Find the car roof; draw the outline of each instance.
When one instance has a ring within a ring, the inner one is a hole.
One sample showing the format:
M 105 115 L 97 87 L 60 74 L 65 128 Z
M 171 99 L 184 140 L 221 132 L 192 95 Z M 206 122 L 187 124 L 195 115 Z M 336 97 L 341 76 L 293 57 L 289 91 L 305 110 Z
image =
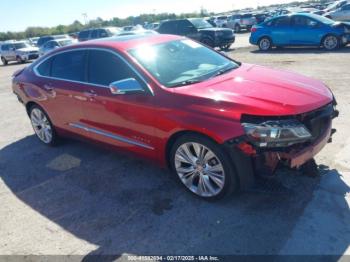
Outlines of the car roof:
M 79 48 L 90 47 L 100 47 L 116 49 L 122 52 L 124 52 L 128 50 L 144 44 L 155 44 L 162 43 L 174 40 L 184 39 L 184 37 L 174 35 L 158 34 L 151 35 L 147 34 L 145 35 L 130 35 L 115 37 L 104 38 L 93 40 L 82 42 L 69 46 L 62 48 L 65 49 Z

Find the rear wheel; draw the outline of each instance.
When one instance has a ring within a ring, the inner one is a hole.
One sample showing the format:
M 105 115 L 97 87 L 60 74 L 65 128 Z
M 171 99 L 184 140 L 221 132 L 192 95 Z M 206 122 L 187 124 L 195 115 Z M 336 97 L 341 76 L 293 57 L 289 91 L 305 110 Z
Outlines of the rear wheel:
M 221 198 L 229 195 L 237 189 L 237 178 L 230 160 L 220 145 L 219 145 L 207 138 L 197 135 L 184 135 L 177 140 L 173 146 L 170 153 L 170 163 L 172 170 L 187 189 L 194 194 L 202 198 L 210 200 L 220 199 Z
M 272 47 L 272 43 L 271 39 L 267 37 L 264 37 L 259 40 L 258 45 L 260 50 L 265 51 L 270 50 Z
M 339 42 L 338 38 L 334 35 L 329 35 L 325 37 L 324 38 L 322 42 L 323 47 L 327 50 L 330 51 L 337 49 L 339 46 Z
M 57 135 L 51 122 L 49 118 L 45 112 L 42 108 L 36 105 L 35 105 L 30 108 L 29 113 L 30 118 L 32 126 L 36 134 L 40 141 L 47 145 L 51 145 L 52 146 L 56 144 L 57 142 Z
M 6 66 L 8 63 L 8 61 L 3 57 L 1 57 L 1 60 L 4 66 Z

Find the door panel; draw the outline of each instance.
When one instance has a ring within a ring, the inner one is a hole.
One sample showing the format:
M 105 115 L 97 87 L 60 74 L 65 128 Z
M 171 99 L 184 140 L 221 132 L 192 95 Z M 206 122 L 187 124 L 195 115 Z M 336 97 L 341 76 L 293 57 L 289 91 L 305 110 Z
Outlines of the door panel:
M 81 130 L 73 129 L 70 124 L 75 123 L 79 123 L 83 117 L 82 105 L 81 102 L 87 99 L 83 96 L 85 75 L 86 61 L 86 51 L 79 51 L 71 51 L 58 54 L 46 60 L 35 69 L 37 73 L 43 77 L 39 77 L 39 85 L 46 96 L 45 106 L 55 125 L 68 130 L 82 134 Z
M 89 50 L 88 81 L 92 83 L 85 85 L 83 93 L 87 99 L 82 101 L 84 118 L 80 122 L 85 126 L 91 129 L 89 135 L 94 139 L 106 143 L 112 144 L 145 155 L 150 155 L 154 156 L 155 152 L 154 148 L 155 140 L 153 123 L 156 115 L 153 103 L 154 96 L 147 93 L 116 95 L 112 94 L 108 86 L 112 82 L 128 78 L 135 78 L 141 83 L 142 81 L 122 59 L 116 55 L 108 51 L 98 50 Z
M 292 29 L 291 30 L 290 24 L 290 20 L 288 16 L 285 17 L 277 18 L 273 20 L 270 27 L 272 40 L 275 45 L 286 45 L 290 44 L 290 37 Z
M 291 22 L 291 26 L 293 30 L 293 32 L 291 35 L 291 43 L 294 45 L 318 45 L 320 44 L 323 33 L 323 25 L 317 21 L 304 16 L 299 16 L 297 15 L 292 17 Z

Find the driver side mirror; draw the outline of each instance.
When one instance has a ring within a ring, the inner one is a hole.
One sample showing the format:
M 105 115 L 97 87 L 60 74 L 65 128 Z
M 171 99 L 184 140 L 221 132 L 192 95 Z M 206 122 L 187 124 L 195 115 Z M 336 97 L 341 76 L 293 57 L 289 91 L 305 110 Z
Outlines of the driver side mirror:
M 121 95 L 129 93 L 137 93 L 144 92 L 144 90 L 140 83 L 135 79 L 133 78 L 128 78 L 126 79 L 125 79 L 113 82 L 109 85 L 109 88 L 112 94 L 115 95 Z
M 316 22 L 311 22 L 309 25 L 310 28 L 318 28 L 319 24 Z

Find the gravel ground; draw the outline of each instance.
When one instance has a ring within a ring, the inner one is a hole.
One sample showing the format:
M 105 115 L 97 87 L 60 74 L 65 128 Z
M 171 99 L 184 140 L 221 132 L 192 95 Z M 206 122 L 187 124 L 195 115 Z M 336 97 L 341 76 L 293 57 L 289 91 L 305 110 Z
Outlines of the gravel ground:
M 185 192 L 171 177 L 169 172 L 138 159 L 132 158 L 121 153 L 108 151 L 89 144 L 68 140 L 57 148 L 46 147 L 38 142 L 34 135 L 24 109 L 11 92 L 10 75 L 23 65 L 0 66 L 0 231 L 0 254 L 40 255 L 135 254 L 200 254 L 211 255 L 238 254 L 278 254 L 333 255 L 337 258 L 345 254 L 350 255 L 350 214 L 349 210 L 350 196 L 350 87 L 350 47 L 329 53 L 314 49 L 284 49 L 266 53 L 259 53 L 254 46 L 232 50 L 229 54 L 236 59 L 245 62 L 259 64 L 285 70 L 292 70 L 321 80 L 329 85 L 337 98 L 341 115 L 333 124 L 338 131 L 333 140 L 317 157 L 320 174 L 317 178 L 303 177 L 299 173 L 283 170 L 277 175 L 288 189 L 282 192 L 243 192 L 225 201 L 214 203 L 202 201 Z

